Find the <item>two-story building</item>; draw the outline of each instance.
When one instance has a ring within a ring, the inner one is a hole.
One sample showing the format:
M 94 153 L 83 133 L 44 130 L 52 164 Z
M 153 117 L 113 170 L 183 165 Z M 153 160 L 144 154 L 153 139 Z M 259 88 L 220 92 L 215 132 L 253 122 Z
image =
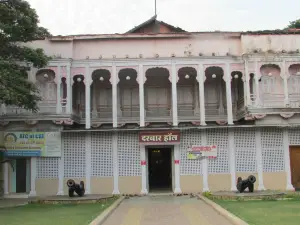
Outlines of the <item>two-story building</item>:
M 204 191 L 235 190 L 238 175 L 244 178 L 253 173 L 257 178 L 255 189 L 293 190 L 300 187 L 300 138 L 300 52 L 300 31 L 264 32 L 189 32 L 160 21 L 154 17 L 124 34 L 113 34 L 58 36 L 29 43 L 31 47 L 44 49 L 47 54 L 54 57 L 46 68 L 39 69 L 31 68 L 27 77 L 39 87 L 43 99 L 39 104 L 40 111 L 34 114 L 14 106 L 1 105 L 1 131 L 8 149 L 8 156 L 14 159 L 15 171 L 5 163 L 3 169 L 4 191 L 8 197 L 20 192 L 26 195 L 60 195 L 67 194 L 66 180 L 72 179 L 85 181 L 86 193 L 95 194 L 107 193 L 120 194 L 146 194 L 153 191 L 167 191 L 177 193 L 187 193 Z

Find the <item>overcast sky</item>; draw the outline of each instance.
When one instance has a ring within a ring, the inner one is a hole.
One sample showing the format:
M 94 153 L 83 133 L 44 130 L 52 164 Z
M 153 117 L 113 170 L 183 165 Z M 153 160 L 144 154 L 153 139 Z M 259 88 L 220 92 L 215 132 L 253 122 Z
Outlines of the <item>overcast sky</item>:
M 283 28 L 291 21 L 300 18 L 300 0 L 157 0 L 157 9 L 158 19 L 175 26 L 178 26 L 188 31 L 212 31 L 216 30 L 229 31 L 239 31 L 269 29 Z M 154 15 L 154 0 L 28 0 L 32 7 L 35 8 L 40 18 L 41 25 L 47 28 L 53 35 L 115 33 L 123 33 L 145 21 Z

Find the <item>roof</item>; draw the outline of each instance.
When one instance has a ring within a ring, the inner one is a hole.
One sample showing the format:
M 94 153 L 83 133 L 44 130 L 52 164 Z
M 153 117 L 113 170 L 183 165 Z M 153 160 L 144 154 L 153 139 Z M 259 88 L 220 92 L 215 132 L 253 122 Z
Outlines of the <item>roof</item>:
M 183 32 L 188 32 L 179 27 L 175 27 L 175 26 L 169 24 L 162 21 L 158 21 L 157 18 L 157 14 L 146 21 L 126 32 L 125 34 L 134 33 L 135 33 L 140 30 L 140 29 L 148 26 L 152 24 L 161 25 L 169 28 L 170 30 L 170 31 L 178 33 Z

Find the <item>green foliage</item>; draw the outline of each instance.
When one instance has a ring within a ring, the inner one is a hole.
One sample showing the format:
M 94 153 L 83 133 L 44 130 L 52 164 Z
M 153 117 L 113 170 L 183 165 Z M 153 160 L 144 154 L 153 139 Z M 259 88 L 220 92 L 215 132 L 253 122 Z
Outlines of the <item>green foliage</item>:
M 27 47 L 26 43 L 39 39 L 43 39 L 49 35 L 48 31 L 44 28 L 38 26 L 38 17 L 35 10 L 30 7 L 29 3 L 23 0 L 10 0 L 0 2 L 0 104 L 13 105 L 30 110 L 34 112 L 38 112 L 37 102 L 41 100 L 38 89 L 28 80 L 27 73 L 29 66 L 33 66 L 37 68 L 45 67 L 50 58 L 45 55 L 42 49 L 35 49 Z
M 203 191 L 202 195 L 207 198 L 211 199 L 212 197 L 212 193 L 208 191 L 204 192 Z
M 287 27 L 288 29 L 292 29 L 290 28 L 295 29 L 300 29 L 300 19 L 298 19 L 294 21 L 291 21 L 289 25 Z

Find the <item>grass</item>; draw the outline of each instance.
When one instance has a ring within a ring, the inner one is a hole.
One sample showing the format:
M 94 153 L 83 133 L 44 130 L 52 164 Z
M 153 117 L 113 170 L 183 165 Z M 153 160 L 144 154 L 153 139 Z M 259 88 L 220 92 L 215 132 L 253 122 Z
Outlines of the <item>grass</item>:
M 29 204 L 29 205 L 12 208 L 0 209 L 0 224 L 3 225 L 20 225 L 18 224 L 27 225 L 84 225 L 88 224 L 115 201 L 117 199 L 113 198 L 107 200 L 102 203 L 80 204 Z
M 215 202 L 251 225 L 299 225 L 300 217 L 300 201 L 296 200 L 267 201 L 262 200 L 260 201 L 255 200 L 251 201 L 241 201 L 219 200 L 215 200 Z

